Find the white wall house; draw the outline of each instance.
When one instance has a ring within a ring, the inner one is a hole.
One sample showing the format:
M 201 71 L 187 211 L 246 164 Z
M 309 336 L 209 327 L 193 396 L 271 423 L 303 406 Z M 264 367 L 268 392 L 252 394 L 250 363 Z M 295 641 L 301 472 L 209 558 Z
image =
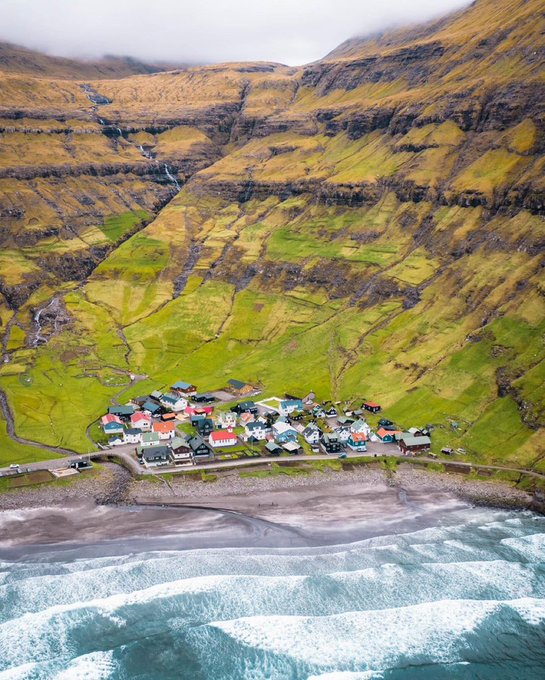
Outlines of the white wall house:
M 180 396 L 176 394 L 164 394 L 160 399 L 160 403 L 166 408 L 174 412 L 182 412 L 187 408 L 188 404 L 188 400 L 184 397 Z
M 249 438 L 252 437 L 260 441 L 266 439 L 270 429 L 265 422 L 257 420 L 259 421 L 250 422 L 246 424 L 245 429 L 246 436 Z

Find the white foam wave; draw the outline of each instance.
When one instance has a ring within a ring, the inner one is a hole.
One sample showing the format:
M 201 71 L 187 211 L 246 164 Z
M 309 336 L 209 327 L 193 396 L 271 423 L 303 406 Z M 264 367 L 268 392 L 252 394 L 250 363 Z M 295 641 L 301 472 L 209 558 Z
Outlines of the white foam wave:
M 112 677 L 117 665 L 113 659 L 113 650 L 103 652 L 95 652 L 78 657 L 69 662 L 68 666 L 53 676 L 54 680 L 106 680 Z
M 381 669 L 395 666 L 400 658 L 418 656 L 420 662 L 439 663 L 451 663 L 457 661 L 460 639 L 475 630 L 491 615 L 501 607 L 508 607 L 514 610 L 531 626 L 545 617 L 545 600 L 522 599 L 511 601 L 444 600 L 395 609 L 354 612 L 324 617 L 310 617 L 262 616 L 215 622 L 209 625 L 222 631 L 239 644 L 266 652 L 286 655 L 297 661 L 319 667 L 344 669 L 356 666 Z M 343 641 L 332 645 L 332 641 Z

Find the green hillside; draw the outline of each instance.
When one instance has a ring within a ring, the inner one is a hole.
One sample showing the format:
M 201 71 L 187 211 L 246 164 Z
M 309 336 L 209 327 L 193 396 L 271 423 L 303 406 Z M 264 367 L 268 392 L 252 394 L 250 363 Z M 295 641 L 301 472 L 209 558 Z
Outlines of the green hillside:
M 0 306 L 6 360 L 0 369 L 0 388 L 6 393 L 20 438 L 81 451 L 93 449 L 85 430 L 123 390 L 123 399 L 183 376 L 205 389 L 220 387 L 233 375 L 262 385 L 267 394 L 314 391 L 324 399 L 374 398 L 403 426 L 435 424 L 434 447 L 463 446 L 474 460 L 503 462 L 545 470 L 545 191 L 544 68 L 545 2 L 479 1 L 463 12 L 433 24 L 367 41 L 350 41 L 322 61 L 297 70 L 275 65 L 208 67 L 181 72 L 93 82 L 93 88 L 112 101 L 97 112 L 77 95 L 66 107 L 72 122 L 55 135 L 55 148 L 43 143 L 45 126 L 59 125 L 59 90 L 42 79 L 32 87 L 42 93 L 38 133 L 38 111 L 27 110 L 28 123 L 0 137 L 0 191 L 8 200 L 0 259 Z M 60 322 L 45 319 L 44 342 L 36 343 L 35 313 L 57 296 Z M 0 427 L 1 462 L 30 454 Z M 159 161 L 177 167 L 181 192 L 153 172 Z M 144 378 L 128 390 L 130 372 Z M 85 137 L 74 131 L 83 124 L 91 127 Z M 122 129 L 123 137 L 109 134 L 114 124 Z M 62 164 L 66 177 L 60 189 L 58 176 Z

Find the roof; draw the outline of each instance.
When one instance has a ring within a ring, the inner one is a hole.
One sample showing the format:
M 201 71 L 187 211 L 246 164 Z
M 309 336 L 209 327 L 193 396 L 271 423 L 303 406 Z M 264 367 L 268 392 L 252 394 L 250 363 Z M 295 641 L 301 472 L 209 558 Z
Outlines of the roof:
M 151 443 L 149 442 L 159 441 L 159 435 L 155 432 L 146 432 L 148 433 L 143 433 L 142 437 L 142 441 L 145 443 Z
M 302 400 L 300 399 L 289 399 L 281 401 L 280 405 L 282 408 L 286 408 L 290 406 L 298 406 L 302 404 Z
M 276 433 L 281 434 L 288 432 L 292 432 L 296 433 L 296 430 L 290 425 L 284 422 L 278 422 L 274 423 L 273 428 L 274 429 Z
M 114 430 L 115 431 L 121 429 L 122 431 L 124 427 L 123 424 L 117 421 L 113 421 L 104 424 L 102 428 L 106 431 L 110 431 Z
M 229 379 L 228 384 L 232 387 L 236 389 L 241 389 L 247 386 L 248 386 L 247 383 L 234 379 Z
M 303 431 L 303 435 L 307 436 L 315 432 L 319 434 L 320 430 L 318 426 L 314 423 L 310 423 Z
M 186 390 L 190 388 L 196 389 L 196 388 L 193 384 L 183 381 L 178 381 L 171 387 L 174 389 Z
M 143 408 L 143 409 L 148 411 L 152 413 L 154 413 L 159 410 L 160 410 L 160 406 L 154 402 L 150 400 L 149 400 L 144 403 Z
M 172 440 L 170 445 L 172 449 L 175 449 L 184 446 L 189 446 L 187 437 L 175 436 Z
M 126 434 L 129 435 L 138 435 L 142 434 L 142 431 L 138 428 L 130 428 L 126 430 Z
M 367 401 L 363 404 L 366 406 L 373 408 L 380 408 L 380 404 L 377 403 L 372 401 Z
M 101 421 L 103 425 L 114 423 L 122 424 L 121 421 L 118 416 L 110 413 L 106 415 L 101 418 Z
M 133 405 L 119 405 L 115 406 L 109 407 L 109 414 L 116 414 L 129 416 L 134 413 L 135 409 Z
M 250 400 L 251 401 L 245 401 L 238 404 L 238 408 L 239 410 L 243 409 L 256 408 L 256 406 L 255 402 Z
M 431 446 L 431 439 L 427 436 L 412 436 L 404 435 L 401 439 L 406 446 Z
M 250 431 L 265 429 L 269 429 L 267 425 L 261 421 L 251 421 L 253 422 L 248 422 L 246 425 L 246 429 Z
M 159 456 L 160 457 L 168 458 L 170 453 L 169 448 L 165 446 L 157 446 L 153 447 L 149 447 L 142 450 L 142 457 L 145 459 L 149 458 L 150 459 L 154 459 Z
M 301 448 L 299 444 L 294 442 L 288 442 L 284 444 L 281 447 L 288 451 L 296 451 L 300 449 Z
M 210 450 L 208 446 L 204 440 L 199 436 L 194 436 L 189 439 L 188 442 L 189 445 L 193 451 L 196 451 L 199 447 L 204 446 L 209 450 Z
M 269 441 L 265 446 L 266 449 L 270 451 L 275 451 L 281 449 L 281 447 L 274 442 L 273 441 Z
M 161 398 L 162 401 L 166 401 L 170 403 L 175 403 L 184 398 L 177 396 L 179 395 L 169 394 L 171 393 L 167 394 L 164 394 Z
M 351 437 L 352 441 L 357 442 L 363 442 L 367 441 L 367 436 L 365 433 L 361 432 L 355 432 L 357 433 L 352 433 Z
M 402 434 L 402 431 L 398 430 L 388 430 L 382 427 L 377 430 L 377 435 L 382 438 L 388 435 L 391 436 Z
M 214 431 L 210 433 L 210 437 L 212 441 L 217 442 L 227 440 L 237 440 L 237 435 L 233 432 L 223 430 L 221 431 Z
M 154 432 L 163 433 L 169 433 L 175 431 L 175 423 L 171 422 L 155 422 L 153 425 Z
M 149 416 L 140 411 L 135 413 L 131 416 L 131 420 L 134 421 L 143 421 L 141 420 L 149 421 Z
M 153 391 L 150 395 L 153 399 L 160 399 L 163 393 L 161 391 L 157 390 Z

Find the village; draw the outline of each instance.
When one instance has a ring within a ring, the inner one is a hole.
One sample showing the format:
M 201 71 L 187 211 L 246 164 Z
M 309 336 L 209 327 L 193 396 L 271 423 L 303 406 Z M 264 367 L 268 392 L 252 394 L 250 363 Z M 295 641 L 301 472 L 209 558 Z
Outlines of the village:
M 412 456 L 431 452 L 430 428 L 412 427 L 406 432 L 388 419 L 381 417 L 381 405 L 371 401 L 362 401 L 353 405 L 348 402 L 318 402 L 313 391 L 304 396 L 287 395 L 256 400 L 262 392 L 252 385 L 232 378 L 224 389 L 210 393 L 199 393 L 196 385 L 181 380 L 176 382 L 165 392 L 158 391 L 132 399 L 128 404 L 111 406 L 101 420 L 101 426 L 110 448 L 132 445 L 139 463 L 146 468 L 170 466 L 192 466 L 210 462 L 274 456 L 325 454 L 343 459 L 351 455 L 373 456 L 392 455 Z

